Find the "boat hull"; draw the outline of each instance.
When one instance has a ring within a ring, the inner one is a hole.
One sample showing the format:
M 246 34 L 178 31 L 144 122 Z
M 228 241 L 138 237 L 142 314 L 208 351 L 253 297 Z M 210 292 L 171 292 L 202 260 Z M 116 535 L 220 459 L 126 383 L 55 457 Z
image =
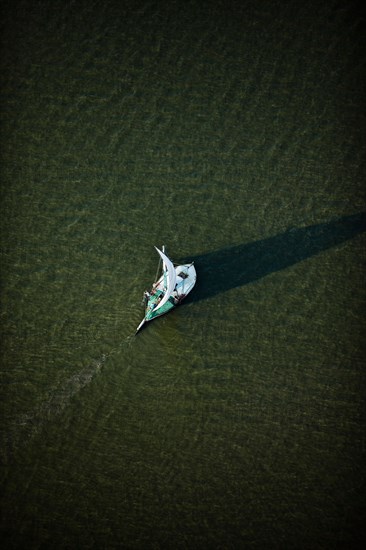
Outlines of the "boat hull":
M 158 307 L 159 303 L 164 295 L 164 274 L 154 285 L 148 295 L 145 312 L 145 318 L 138 327 L 137 332 L 145 323 L 163 315 L 167 313 L 179 305 L 192 290 L 196 282 L 196 271 L 193 264 L 185 264 L 175 267 L 176 277 L 176 286 L 166 302 L 159 308 Z

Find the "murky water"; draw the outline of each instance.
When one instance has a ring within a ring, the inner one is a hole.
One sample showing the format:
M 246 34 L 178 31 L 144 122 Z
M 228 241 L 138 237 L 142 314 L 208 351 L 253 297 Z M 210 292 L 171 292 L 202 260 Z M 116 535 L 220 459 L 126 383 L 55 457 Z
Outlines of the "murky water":
M 364 389 L 365 131 L 361 19 L 353 4 L 282 2 L 173 2 L 164 8 L 160 2 L 32 2 L 25 0 L 9 4 L 3 20 L 2 87 L 1 255 L 2 285 L 2 533 L 7 548 L 355 548 L 361 541 L 365 446 Z M 195 260 L 199 282 L 184 306 L 153 322 L 135 338 L 134 331 L 142 317 L 141 296 L 154 277 L 158 259 L 153 246 L 165 244 L 173 260 Z

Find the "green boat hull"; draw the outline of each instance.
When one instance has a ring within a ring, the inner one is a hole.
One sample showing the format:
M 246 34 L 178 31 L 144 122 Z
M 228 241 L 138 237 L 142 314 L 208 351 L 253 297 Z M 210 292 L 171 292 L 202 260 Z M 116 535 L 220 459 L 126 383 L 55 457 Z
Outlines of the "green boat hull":
M 151 292 L 145 292 L 144 295 L 147 301 L 145 307 L 145 316 L 136 330 L 136 333 L 143 327 L 145 323 L 163 315 L 175 308 L 186 296 L 192 289 L 196 281 L 196 272 L 193 263 L 175 266 L 169 258 L 164 253 L 155 247 L 160 256 L 163 261 L 163 273 L 157 281 L 153 284 Z
M 166 313 L 175 307 L 176 307 L 173 299 L 171 296 L 169 299 L 162 307 L 155 311 L 158 304 L 160 300 L 164 293 L 157 289 L 156 293 L 149 298 L 146 308 L 146 313 L 145 318 L 147 322 Z

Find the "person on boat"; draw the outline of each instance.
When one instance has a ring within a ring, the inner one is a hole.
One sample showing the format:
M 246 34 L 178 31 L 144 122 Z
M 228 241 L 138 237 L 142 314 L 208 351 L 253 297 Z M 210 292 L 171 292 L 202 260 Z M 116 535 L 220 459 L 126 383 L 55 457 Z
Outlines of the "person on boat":
M 178 288 L 178 282 L 177 282 L 172 293 L 172 297 L 175 305 L 177 305 L 179 303 L 180 299 L 180 295 L 177 286 Z

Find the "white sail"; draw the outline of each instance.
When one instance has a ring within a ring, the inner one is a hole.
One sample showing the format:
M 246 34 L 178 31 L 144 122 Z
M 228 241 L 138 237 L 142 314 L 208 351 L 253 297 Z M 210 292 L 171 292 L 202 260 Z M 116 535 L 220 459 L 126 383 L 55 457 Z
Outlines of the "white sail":
M 176 283 L 176 272 L 173 264 L 170 260 L 162 251 L 155 247 L 157 251 L 161 257 L 163 261 L 163 267 L 165 271 L 166 269 L 167 275 L 167 287 L 168 288 L 164 289 L 165 293 L 164 296 L 158 305 L 155 310 L 156 311 L 162 307 L 168 300 L 172 293 L 175 287 Z

